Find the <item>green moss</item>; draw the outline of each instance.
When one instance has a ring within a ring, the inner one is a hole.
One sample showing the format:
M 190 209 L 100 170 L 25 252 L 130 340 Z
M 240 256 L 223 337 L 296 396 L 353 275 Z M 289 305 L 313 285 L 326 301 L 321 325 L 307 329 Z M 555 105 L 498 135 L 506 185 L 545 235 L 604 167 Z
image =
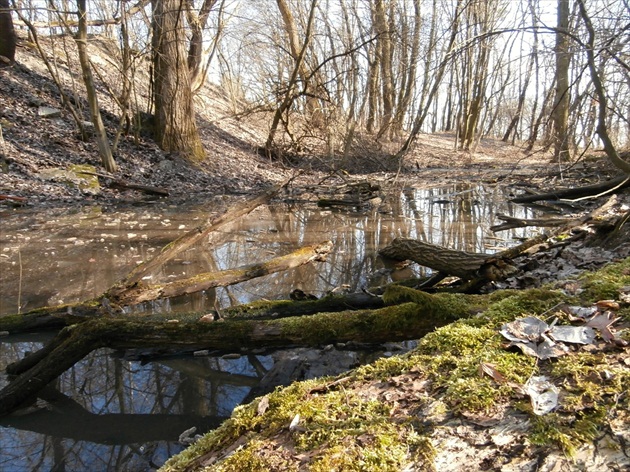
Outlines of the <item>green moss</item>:
M 481 325 L 494 329 L 498 328 L 503 324 L 524 316 L 532 316 L 543 315 L 559 304 L 567 301 L 569 297 L 557 290 L 539 289 L 531 289 L 524 291 L 517 291 L 507 290 L 496 292 L 490 295 L 488 308 L 481 316 L 471 320 L 470 324 Z
M 552 365 L 551 374 L 558 382 L 562 382 L 563 389 L 566 393 L 562 403 L 564 411 L 577 412 L 591 408 L 597 408 L 608 403 L 610 397 L 614 397 L 620 393 L 630 391 L 630 369 L 619 363 L 611 364 L 608 357 L 602 352 L 593 353 L 578 352 L 560 358 Z M 629 398 L 626 396 L 619 398 L 618 406 L 630 407 Z
M 569 456 L 573 456 L 578 448 L 583 444 L 587 442 L 591 442 L 599 436 L 602 427 L 605 423 L 606 419 L 606 408 L 598 408 L 585 413 L 579 414 L 577 418 L 566 416 L 556 413 L 550 413 L 546 415 L 534 417 L 530 437 L 530 441 L 534 444 L 544 446 L 556 446 Z
M 594 273 L 588 272 L 583 273 L 579 278 L 582 290 L 579 298 L 585 303 L 591 303 L 599 300 L 612 299 L 618 299 L 621 288 L 630 285 L 630 257 L 616 263 L 612 263 L 600 270 Z
M 463 297 L 459 294 L 431 294 L 418 290 L 398 285 L 392 284 L 387 287 L 383 295 L 383 302 L 388 305 L 399 304 L 409 302 L 416 304 L 425 316 L 432 319 L 455 320 L 470 315 L 472 308 L 470 302 L 470 298 Z
M 500 408 L 511 408 L 530 413 L 529 438 L 533 444 L 559 448 L 568 454 L 597 437 L 613 416 L 624 421 L 629 409 L 630 372 L 624 364 L 607 350 L 588 352 L 579 349 L 554 361 L 544 361 L 506 350 L 498 328 L 504 323 L 523 316 L 551 316 L 556 305 L 571 299 L 559 291 L 542 289 L 523 292 L 506 291 L 483 297 L 429 295 L 402 288 L 395 288 L 385 297 L 387 302 L 408 302 L 403 304 L 363 313 L 364 320 L 352 319 L 351 312 L 330 315 L 348 317 L 348 325 L 342 328 L 362 332 L 393 327 L 402 331 L 423 322 L 423 317 L 457 313 L 461 319 L 441 327 L 423 337 L 414 351 L 404 355 L 381 359 L 346 374 L 342 382 L 331 384 L 331 378 L 296 383 L 268 395 L 269 407 L 262 415 L 257 412 L 258 401 L 237 409 L 229 421 L 168 464 L 164 471 L 175 471 L 196 457 L 225 449 L 240 439 L 243 444 L 229 459 L 214 465 L 212 470 L 300 470 L 306 465 L 312 471 L 346 470 L 353 471 L 401 470 L 413 463 L 417 469 L 430 470 L 435 451 L 431 441 L 431 421 L 440 422 L 439 414 L 424 416 L 420 423 L 418 413 L 431 405 L 449 415 L 464 415 L 476 412 L 491 414 Z M 515 386 L 524 385 L 532 375 L 547 375 L 561 391 L 559 408 L 553 413 L 538 417 L 532 413 L 530 403 Z M 423 394 L 403 400 L 412 403 L 405 414 L 397 413 L 397 400 L 387 401 L 388 393 L 407 386 L 404 382 L 417 382 Z M 330 331 L 334 335 L 332 318 L 324 317 L 310 325 L 288 320 L 282 329 Z M 625 262 L 604 270 L 604 280 L 615 285 L 627 285 Z M 282 463 L 286 451 L 304 458 L 304 463 L 294 460 Z M 469 314 L 485 303 L 490 304 L 481 315 L 470 319 Z M 300 418 L 297 429 L 289 431 L 288 426 L 298 413 Z M 586 282 L 590 288 L 602 286 L 595 276 Z M 277 457 L 272 461 L 264 451 L 274 451 Z

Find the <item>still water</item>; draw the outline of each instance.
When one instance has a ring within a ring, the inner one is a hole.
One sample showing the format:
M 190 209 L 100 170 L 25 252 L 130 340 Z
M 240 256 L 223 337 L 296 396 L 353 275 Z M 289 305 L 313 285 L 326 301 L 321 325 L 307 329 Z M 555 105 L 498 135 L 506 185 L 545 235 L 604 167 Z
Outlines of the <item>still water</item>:
M 152 471 L 186 446 L 179 441 L 180 434 L 195 426 L 199 434 L 217 426 L 237 405 L 255 395 L 260 382 L 296 364 L 296 356 L 313 357 L 312 370 L 300 373 L 300 377 L 337 373 L 383 354 L 342 351 L 288 351 L 266 355 L 220 358 L 212 357 L 165 359 L 144 364 L 124 359 L 109 350 L 98 350 L 63 375 L 42 394 L 42 408 L 18 417 L 0 418 L 0 471 Z M 527 208 L 509 204 L 504 188 L 462 185 L 435 189 L 405 188 L 387 197 L 385 206 L 363 211 L 335 211 L 310 205 L 275 205 L 261 207 L 187 251 L 152 276 L 154 281 L 163 281 L 260 262 L 304 246 L 331 240 L 335 244 L 328 260 L 231 286 L 143 307 L 146 311 L 171 312 L 201 311 L 264 299 L 285 298 L 295 288 L 320 296 L 334 290 L 352 291 L 412 275 L 426 275 L 424 268 L 414 267 L 390 274 L 376 252 L 397 237 L 409 237 L 460 250 L 489 253 L 500 251 L 531 235 L 531 229 L 516 229 L 494 234 L 488 228 L 497 222 L 497 212 L 524 219 L 535 216 Z M 83 300 L 102 293 L 137 264 L 153 256 L 164 245 L 215 215 L 213 206 L 182 208 L 157 204 L 113 211 L 92 206 L 81 210 L 38 212 L 24 210 L 0 212 L 0 315 L 30 310 L 37 307 Z M 47 340 L 44 334 L 0 337 L 0 370 L 29 351 L 37 350 Z

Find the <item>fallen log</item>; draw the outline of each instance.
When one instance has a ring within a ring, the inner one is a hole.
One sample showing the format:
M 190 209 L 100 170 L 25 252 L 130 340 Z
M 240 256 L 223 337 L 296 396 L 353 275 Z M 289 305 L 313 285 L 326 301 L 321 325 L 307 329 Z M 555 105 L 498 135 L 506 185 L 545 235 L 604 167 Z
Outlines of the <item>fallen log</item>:
M 267 202 L 277 194 L 280 190 L 288 185 L 291 179 L 281 184 L 275 186 L 255 198 L 233 207 L 226 212 L 205 224 L 193 229 L 163 248 L 160 253 L 153 258 L 141 264 L 131 271 L 125 279 L 118 284 L 118 288 L 123 291 L 132 286 L 138 282 L 178 254 L 200 241 L 213 231 L 215 231 L 238 218 L 249 213 L 259 206 Z
M 495 254 L 472 253 L 450 249 L 413 239 L 397 238 L 389 245 L 379 251 L 380 255 L 396 260 L 411 260 L 421 265 L 434 269 L 437 273 L 426 282 L 422 284 L 421 288 L 430 287 L 444 278 L 448 275 L 453 275 L 465 281 L 473 281 L 465 285 L 463 291 L 473 291 L 478 285 L 486 281 L 498 281 L 514 273 L 516 269 L 508 262 L 532 247 L 540 244 L 552 237 L 599 218 L 613 207 L 619 201 L 614 194 L 604 204 L 587 214 L 579 218 L 569 219 L 558 225 L 548 234 L 542 234 L 526 241 L 516 246 Z
M 490 226 L 490 231 L 497 232 L 515 228 L 520 228 L 529 226 L 548 227 L 554 227 L 566 225 L 574 220 L 567 218 L 539 218 L 527 219 L 517 218 L 502 214 L 495 215 L 504 222 L 498 225 Z
M 593 196 L 597 196 L 612 191 L 622 190 L 630 187 L 630 177 L 627 175 L 623 175 L 614 179 L 596 184 L 576 188 L 564 189 L 542 194 L 525 195 L 510 199 L 515 203 L 530 203 L 545 200 L 574 199 Z
M 441 273 L 456 276 L 464 280 L 469 280 L 480 277 L 490 280 L 498 280 L 514 269 L 498 255 L 474 253 L 450 249 L 413 239 L 401 238 L 396 238 L 392 243 L 379 251 L 382 256 L 397 260 L 411 260 Z
M 212 232 L 239 217 L 245 215 L 268 201 L 290 182 L 289 180 L 272 188 L 255 198 L 231 207 L 224 213 L 206 224 L 194 229 L 163 248 L 158 255 L 138 266 L 123 280 L 107 290 L 105 295 L 101 295 L 90 300 L 72 304 L 39 308 L 23 314 L 14 314 L 0 317 L 0 331 L 7 331 L 11 333 L 44 329 L 55 329 L 74 323 L 78 323 L 94 317 L 105 315 L 111 315 L 120 307 L 113 307 L 110 299 L 115 301 L 117 297 L 136 288 L 143 278 L 151 273 L 163 264 L 191 246 Z
M 353 293 L 349 294 L 325 296 L 317 300 L 294 301 L 290 300 L 266 300 L 222 309 L 220 315 L 215 311 L 208 311 L 199 315 L 211 314 L 216 318 L 222 317 L 226 319 L 257 320 L 316 314 L 322 312 L 334 312 L 350 310 L 382 308 L 384 304 L 381 298 L 367 293 Z M 102 310 L 102 302 L 97 299 L 86 302 L 55 307 L 44 307 L 19 315 L 11 315 L 0 317 L 0 330 L 11 334 L 41 330 L 59 329 L 72 324 L 84 322 L 103 315 Z
M 254 320 L 242 321 L 230 320 L 219 322 L 148 322 L 118 318 L 99 318 L 65 328 L 44 348 L 7 367 L 7 373 L 18 376 L 0 391 L 0 416 L 8 414 L 35 397 L 40 390 L 92 351 L 104 347 L 118 349 L 150 347 L 185 349 L 209 349 L 219 352 L 242 352 L 246 350 L 284 348 L 298 346 L 318 346 L 341 342 L 376 343 L 419 338 L 437 327 L 470 314 L 472 310 L 461 300 L 454 304 L 451 294 L 432 295 L 398 286 L 393 293 L 383 295 L 386 300 L 400 302 L 406 299 L 412 301 L 375 310 L 347 311 L 262 321 Z
M 121 291 L 117 289 L 105 294 L 111 303 L 120 306 L 129 306 L 162 298 L 169 298 L 201 291 L 216 287 L 223 287 L 236 284 L 254 278 L 298 267 L 316 261 L 323 261 L 332 249 L 332 241 L 327 241 L 320 244 L 301 248 L 287 255 L 280 256 L 262 263 L 253 264 L 233 269 L 200 274 L 193 277 L 164 284 L 146 285 L 140 282 L 131 287 Z

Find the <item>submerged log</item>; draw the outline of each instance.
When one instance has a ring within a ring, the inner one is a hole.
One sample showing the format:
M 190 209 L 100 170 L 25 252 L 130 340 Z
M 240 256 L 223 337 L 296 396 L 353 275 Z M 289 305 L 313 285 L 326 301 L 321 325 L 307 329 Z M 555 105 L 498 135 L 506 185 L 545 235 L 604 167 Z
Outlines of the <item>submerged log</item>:
M 7 331 L 11 333 L 29 331 L 40 329 L 54 329 L 103 315 L 111 315 L 118 311 L 117 307 L 111 305 L 120 305 L 116 301 L 125 294 L 133 293 L 138 294 L 138 287 L 143 277 L 149 274 L 159 267 L 209 234 L 235 219 L 248 213 L 268 201 L 291 181 L 274 187 L 253 199 L 233 206 L 224 213 L 210 222 L 189 232 L 163 248 L 158 255 L 135 268 L 123 281 L 108 289 L 106 293 L 87 301 L 50 307 L 39 308 L 23 314 L 13 314 L 0 317 L 0 331 Z M 250 279 L 257 275 L 253 272 L 249 271 Z M 189 291 L 184 293 L 193 293 Z
M 378 343 L 419 338 L 437 327 L 470 314 L 467 303 L 454 302 L 450 295 L 432 295 L 398 286 L 395 293 L 386 293 L 384 299 L 397 302 L 412 301 L 375 310 L 346 311 L 272 320 L 225 321 L 219 322 L 149 322 L 117 318 L 100 318 L 65 328 L 44 348 L 7 367 L 7 373 L 18 376 L 0 391 L 0 416 L 8 414 L 35 397 L 41 389 L 92 351 L 104 347 L 118 349 L 150 347 L 198 350 L 207 349 L 219 352 L 240 352 L 262 348 L 269 349 L 299 346 L 318 346 L 341 342 Z
M 249 213 L 262 204 L 266 203 L 291 181 L 290 180 L 282 184 L 277 185 L 255 198 L 233 207 L 226 212 L 206 224 L 196 228 L 188 232 L 181 237 L 164 247 L 161 252 L 151 259 L 138 266 L 128 274 L 128 275 L 119 285 L 120 289 L 123 291 L 142 280 L 142 278 L 150 274 L 178 254 L 200 241 L 213 231 L 215 231 L 238 218 Z

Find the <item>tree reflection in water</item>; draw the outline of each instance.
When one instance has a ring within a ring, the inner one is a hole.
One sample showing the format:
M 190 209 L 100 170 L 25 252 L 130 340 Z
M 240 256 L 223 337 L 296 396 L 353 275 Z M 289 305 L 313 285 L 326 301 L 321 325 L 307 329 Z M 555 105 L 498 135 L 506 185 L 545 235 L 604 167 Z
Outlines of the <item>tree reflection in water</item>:
M 234 359 L 208 358 L 166 359 L 145 364 L 118 358 L 103 349 L 83 360 L 49 387 L 43 398 L 50 402 L 31 414 L 0 419 L 0 471 L 145 471 L 156 467 L 185 446 L 178 443 L 179 434 L 195 425 L 200 433 L 213 428 L 239 404 L 279 358 L 278 366 L 286 367 L 287 356 L 253 356 Z M 535 216 L 529 209 L 507 203 L 504 189 L 461 184 L 447 188 L 423 189 L 407 187 L 386 197 L 387 213 L 381 207 L 355 213 L 286 205 L 263 207 L 170 262 L 155 275 L 156 281 L 259 262 L 287 253 L 300 246 L 332 240 L 335 246 L 327 262 L 298 268 L 229 287 L 146 305 L 142 310 L 163 312 L 202 311 L 262 299 L 285 298 L 295 288 L 320 296 L 342 287 L 350 291 L 385 282 L 403 274 L 387 271 L 376 252 L 400 235 L 470 252 L 496 252 L 531 234 L 527 228 L 501 233 L 501 240 L 490 233 L 489 227 L 497 223 L 496 212 L 523 219 Z M 207 218 L 206 208 L 177 209 L 144 207 L 109 213 L 97 208 L 71 213 L 43 214 L 16 211 L 3 220 L 0 267 L 0 315 L 42 306 L 85 299 L 101 293 L 141 261 L 151 257 L 159 248 Z M 40 340 L 11 337 L 0 340 L 0 368 L 42 345 Z M 328 368 L 312 375 L 338 372 L 370 359 L 343 356 L 331 359 Z M 425 275 L 425 268 L 412 267 L 414 274 Z

